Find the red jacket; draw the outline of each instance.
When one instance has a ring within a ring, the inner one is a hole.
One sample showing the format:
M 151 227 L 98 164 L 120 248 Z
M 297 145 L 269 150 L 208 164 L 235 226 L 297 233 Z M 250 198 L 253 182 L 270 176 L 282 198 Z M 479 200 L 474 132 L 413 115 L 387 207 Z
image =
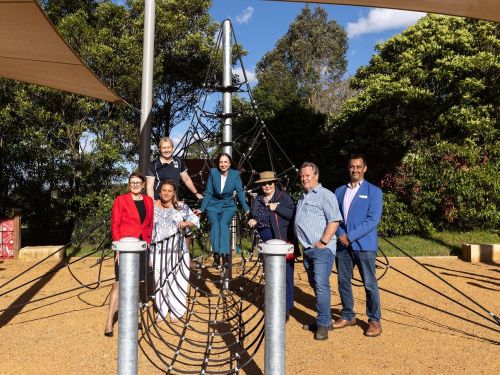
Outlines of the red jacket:
M 117 241 L 124 237 L 131 237 L 138 238 L 142 233 L 142 239 L 148 243 L 151 243 L 152 237 L 154 210 L 154 204 L 152 199 L 149 196 L 142 194 L 146 211 L 146 216 L 141 226 L 139 213 L 133 200 L 130 192 L 122 195 L 117 196 L 113 204 L 111 225 L 112 237 L 113 241 Z

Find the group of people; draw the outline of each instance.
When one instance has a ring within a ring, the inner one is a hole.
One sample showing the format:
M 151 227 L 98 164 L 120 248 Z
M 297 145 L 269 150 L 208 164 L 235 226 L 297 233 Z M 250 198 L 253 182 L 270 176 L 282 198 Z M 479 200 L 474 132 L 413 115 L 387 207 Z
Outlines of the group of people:
M 185 303 L 189 276 L 189 254 L 184 236 L 194 227 L 199 227 L 199 215 L 205 212 L 210 222 L 210 236 L 214 268 L 230 267 L 230 223 L 237 209 L 235 195 L 249 219 L 248 225 L 256 231 L 262 241 L 277 238 L 295 244 L 295 255 L 286 258 L 286 313 L 287 321 L 294 305 L 294 263 L 301 244 L 303 252 L 303 263 L 315 295 L 317 315 L 315 321 L 304 325 L 304 329 L 313 331 L 315 340 L 327 340 L 329 331 L 357 325 L 351 283 L 354 265 L 358 267 L 365 289 L 368 326 L 364 334 L 372 338 L 382 333 L 380 301 L 375 264 L 378 245 L 377 228 L 382 212 L 382 190 L 363 179 L 368 166 L 362 154 L 352 155 L 348 163 L 349 182 L 332 192 L 319 183 L 319 169 L 314 163 L 304 162 L 300 169 L 300 181 L 303 189 L 296 206 L 290 194 L 278 188 L 278 179 L 273 171 L 261 172 L 257 181 L 261 191 L 250 207 L 246 201 L 240 173 L 235 169 L 230 155 L 223 153 L 218 156 L 215 167 L 210 170 L 204 194 L 197 191 L 182 160 L 173 156 L 174 144 L 169 138 L 163 138 L 159 143 L 160 156 L 151 162 L 146 179 L 138 173 L 131 173 L 129 180 L 129 193 L 116 197 L 112 212 L 112 236 L 115 241 L 127 236 L 141 239 L 149 243 L 171 238 L 170 245 L 155 246 L 151 252 L 158 259 L 150 265 L 154 266 L 157 317 L 165 319 L 169 312 L 171 321 L 177 321 L 186 311 Z M 330 276 L 337 258 L 338 287 L 342 305 L 342 313 L 339 319 L 332 323 Z M 112 336 L 113 317 L 118 307 L 118 256 L 115 260 L 116 281 L 111 291 L 109 312 L 104 335 Z M 180 179 L 201 202 L 200 209 L 193 211 L 178 199 L 177 192 Z M 142 193 L 145 186 L 147 194 Z
M 182 160 L 173 156 L 174 145 L 171 139 L 166 137 L 161 139 L 159 144 L 160 156 L 152 161 L 146 177 L 134 171 L 129 177 L 128 185 L 129 191 L 116 197 L 112 209 L 111 231 L 113 241 L 117 241 L 125 237 L 133 237 L 145 241 L 149 244 L 156 243 L 150 249 L 149 260 L 145 255 L 140 258 L 140 280 L 143 281 L 147 261 L 154 270 L 154 284 L 157 319 L 165 319 L 169 313 L 171 322 L 177 322 L 186 312 L 186 298 L 189 276 L 189 254 L 185 237 L 194 228 L 199 226 L 199 218 L 186 204 L 178 200 L 177 192 L 180 179 L 198 199 L 203 198 L 197 191 Z M 104 334 L 109 337 L 113 337 L 113 320 L 118 309 L 119 277 L 119 256 L 115 253 L 115 281 L 111 290 L 108 314 Z M 146 189 L 147 194 L 142 193 Z

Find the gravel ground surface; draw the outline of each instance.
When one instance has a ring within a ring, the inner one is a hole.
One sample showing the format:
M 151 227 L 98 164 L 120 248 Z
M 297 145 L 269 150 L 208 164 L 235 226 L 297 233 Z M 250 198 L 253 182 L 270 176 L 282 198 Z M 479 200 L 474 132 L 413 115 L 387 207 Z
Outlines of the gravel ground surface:
M 390 258 L 391 267 L 379 284 L 381 289 L 383 334 L 376 338 L 363 337 L 366 325 L 363 288 L 354 288 L 358 318 L 358 326 L 331 332 L 328 341 L 318 342 L 313 339 L 313 334 L 300 328 L 314 318 L 314 299 L 301 263 L 297 264 L 295 277 L 296 293 L 295 310 L 286 327 L 286 374 L 293 374 L 500 374 L 500 329 L 485 312 L 410 260 L 403 258 Z M 114 339 L 103 336 L 110 282 L 104 282 L 95 290 L 80 289 L 26 305 L 26 301 L 33 301 L 80 286 L 67 269 L 61 270 L 34 283 L 3 294 L 13 287 L 19 285 L 54 267 L 55 263 L 49 263 L 20 277 L 11 284 L 0 288 L 0 322 L 1 374 L 116 374 L 117 342 L 117 325 Z M 435 272 L 496 315 L 500 315 L 500 267 L 491 265 L 472 265 L 452 257 L 418 258 Z M 139 374 L 158 374 L 165 372 L 157 368 L 162 365 L 151 349 L 143 332 L 140 336 Z M 72 266 L 73 274 L 83 283 L 93 283 L 97 278 L 98 267 L 91 267 L 97 259 L 91 257 Z M 0 285 L 5 283 L 34 263 L 0 260 Z M 255 375 L 264 373 L 264 349 L 262 345 L 248 365 L 240 373 Z M 337 288 L 336 275 L 332 273 L 332 315 L 338 318 L 341 308 Z M 103 268 L 103 280 L 113 275 L 112 263 L 106 262 Z M 179 338 L 166 334 L 167 339 L 176 342 Z M 432 291 L 424 285 L 430 286 L 437 291 Z

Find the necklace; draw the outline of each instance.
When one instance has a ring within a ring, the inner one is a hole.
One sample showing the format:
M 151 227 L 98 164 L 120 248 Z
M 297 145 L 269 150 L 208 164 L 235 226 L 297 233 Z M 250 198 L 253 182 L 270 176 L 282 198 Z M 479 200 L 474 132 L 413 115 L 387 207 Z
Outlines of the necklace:
M 272 199 L 272 195 L 268 196 L 264 196 L 263 198 L 265 203 L 267 203 Z

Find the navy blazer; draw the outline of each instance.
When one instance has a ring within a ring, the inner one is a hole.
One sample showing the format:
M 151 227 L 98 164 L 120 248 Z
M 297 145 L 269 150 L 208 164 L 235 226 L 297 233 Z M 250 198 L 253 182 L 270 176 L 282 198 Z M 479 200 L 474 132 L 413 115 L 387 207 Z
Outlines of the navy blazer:
M 349 208 L 347 224 L 345 221 L 345 215 L 343 209 L 343 204 L 344 196 L 348 185 L 343 185 L 336 189 L 335 194 L 339 203 L 340 211 L 343 219 L 336 232 L 336 236 L 339 237 L 346 233 L 353 250 L 378 251 L 378 238 L 377 227 L 382 214 L 383 200 L 382 190 L 374 185 L 365 180 L 361 185 Z M 337 245 L 342 248 L 344 247 L 339 240 Z
M 239 201 L 245 212 L 249 211 L 250 209 L 245 199 L 245 195 L 242 182 L 239 171 L 233 169 L 229 169 L 223 191 L 221 193 L 221 174 L 218 168 L 211 168 L 208 179 L 206 188 L 204 192 L 204 197 L 200 208 L 202 212 L 209 211 L 219 213 L 228 208 L 237 209 L 233 197 L 233 193 L 235 190 Z

